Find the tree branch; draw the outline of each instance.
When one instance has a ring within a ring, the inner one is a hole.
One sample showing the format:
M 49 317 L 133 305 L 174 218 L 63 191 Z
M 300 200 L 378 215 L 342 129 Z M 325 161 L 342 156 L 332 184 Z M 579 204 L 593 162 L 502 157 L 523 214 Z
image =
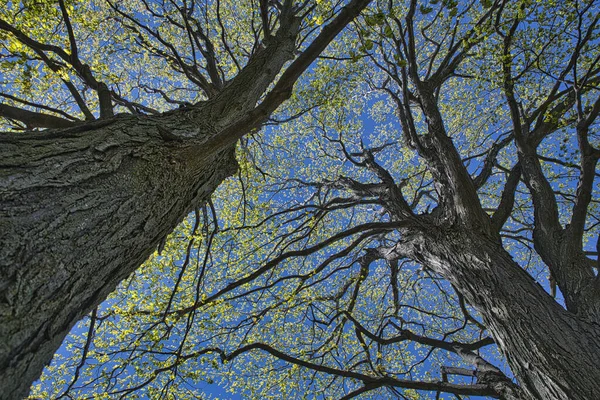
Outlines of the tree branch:
M 26 125 L 28 129 L 39 128 L 64 128 L 74 126 L 76 122 L 47 114 L 35 112 L 0 103 L 0 116 L 22 122 Z
M 254 343 L 242 347 L 229 354 L 220 351 L 222 360 L 229 361 L 234 359 L 244 353 L 254 350 L 262 350 L 281 360 L 310 369 L 314 371 L 321 372 L 336 376 L 358 380 L 367 385 L 399 387 L 409 389 L 432 391 L 437 391 L 462 395 L 469 395 L 490 396 L 498 399 L 499 394 L 487 384 L 479 384 L 463 385 L 444 382 L 428 382 L 399 379 L 389 376 L 379 377 L 371 376 L 361 373 L 339 369 L 309 362 L 286 354 L 264 343 Z

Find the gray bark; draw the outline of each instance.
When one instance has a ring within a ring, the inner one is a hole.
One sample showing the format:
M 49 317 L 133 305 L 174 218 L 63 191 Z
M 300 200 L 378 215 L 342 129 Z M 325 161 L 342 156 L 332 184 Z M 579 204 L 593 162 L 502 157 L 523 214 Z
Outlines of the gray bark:
M 397 245 L 396 251 L 422 263 L 449 280 L 473 307 L 477 309 L 498 345 L 506 357 L 527 399 L 588 400 L 597 398 L 600 393 L 600 325 L 565 310 L 525 271 L 515 262 L 498 241 L 480 233 L 452 228 L 439 228 L 428 229 L 426 233 L 408 233 L 405 240 Z
M 111 118 L 59 131 L 1 135 L 0 143 L 0 399 L 17 399 L 27 394 L 30 385 L 39 375 L 73 325 L 83 316 L 105 299 L 121 280 L 135 270 L 188 212 L 207 199 L 220 182 L 236 170 L 234 151 L 237 140 L 262 124 L 277 107 L 290 96 L 294 83 L 342 29 L 368 5 L 369 0 L 351 0 L 288 67 L 257 107 L 257 103 L 273 82 L 287 61 L 293 58 L 300 21 L 290 10 L 284 12 L 277 33 L 265 39 L 265 47 L 257 52 L 235 78 L 209 100 L 194 107 L 154 116 Z
M 519 161 L 508 178 L 499 207 L 490 220 L 481 204 L 477 190 L 485 180 L 485 175 L 473 181 L 446 129 L 436 93 L 469 51 L 458 47 L 447 56 L 449 68 L 441 67 L 424 80 L 418 75 L 421 67 L 417 61 L 412 18 L 418 2 L 412 2 L 407 18 L 407 47 L 406 56 L 410 77 L 402 75 L 402 98 L 393 94 L 407 143 L 425 160 L 433 178 L 438 196 L 438 207 L 427 215 L 410 215 L 410 208 L 394 215 L 398 220 L 411 219 L 423 228 L 404 231 L 404 240 L 396 246 L 394 258 L 407 257 L 431 269 L 449 281 L 481 315 L 487 327 L 506 358 L 521 388 L 512 394 L 499 387 L 502 397 L 553 400 L 586 400 L 600 398 L 600 281 L 595 274 L 592 263 L 583 253 L 581 239 L 593 185 L 593 171 L 597 160 L 592 150 L 583 146 L 582 154 L 588 157 L 582 165 L 582 174 L 570 228 L 562 229 L 553 188 L 543 174 L 536 150 L 542 139 L 556 128 L 555 123 L 541 124 L 530 132 L 515 96 L 510 63 L 504 63 L 504 89 L 513 122 L 513 130 Z M 565 297 L 567 310 L 562 307 L 524 270 L 516 263 L 502 246 L 499 231 L 513 209 L 515 191 L 521 176 L 530 191 L 534 207 L 534 237 L 535 249 L 549 268 Z M 427 124 L 427 132 L 421 135 L 413 119 L 413 103 L 417 103 Z M 515 20 L 509 33 L 504 35 L 505 55 L 510 55 L 510 41 L 520 22 Z M 563 115 L 573 104 L 566 101 L 557 102 L 552 115 Z M 414 86 L 418 101 L 414 102 L 406 87 Z M 579 125 L 577 134 L 586 141 L 585 125 Z M 490 151 L 489 162 L 495 158 L 494 152 Z
M 258 100 L 293 53 L 297 24 L 281 32 L 266 49 L 257 54 L 229 85 L 212 99 L 195 107 L 150 117 L 121 116 L 59 131 L 34 132 L 0 135 L 0 389 L 0 399 L 16 399 L 26 395 L 30 385 L 37 378 L 75 322 L 104 300 L 117 284 L 137 268 L 187 213 L 207 199 L 220 183 L 237 169 L 234 150 L 236 140 L 255 127 L 256 118 L 233 134 L 229 128 L 252 113 Z
M 0 257 L 1 263 L 0 298 L 0 385 L 3 389 L 0 398 L 19 398 L 38 376 L 74 323 L 98 304 L 126 277 L 146 259 L 156 246 L 191 209 L 206 199 L 224 179 L 236 170 L 232 148 L 212 154 L 204 154 L 201 144 L 167 143 L 152 123 L 127 117 L 90 132 L 74 133 L 55 139 L 43 134 L 34 134 L 3 141 L 2 188 L 0 215 Z

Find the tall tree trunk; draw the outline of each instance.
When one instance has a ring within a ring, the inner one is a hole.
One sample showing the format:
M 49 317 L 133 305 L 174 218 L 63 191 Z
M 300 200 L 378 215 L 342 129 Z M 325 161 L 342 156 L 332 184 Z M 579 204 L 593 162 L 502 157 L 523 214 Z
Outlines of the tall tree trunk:
M 207 198 L 225 178 L 235 172 L 236 164 L 232 148 L 204 155 L 201 144 L 164 140 L 158 129 L 168 132 L 170 126 L 163 124 L 158 127 L 136 118 L 118 119 L 93 131 L 65 133 L 56 139 L 44 134 L 29 134 L 1 140 L 4 148 L 2 162 L 2 186 L 0 216 L 0 292 L 3 296 L 0 300 L 0 398 L 15 399 L 25 394 L 29 386 L 38 376 L 75 322 L 106 298 L 119 282 L 135 270 L 188 212 Z
M 158 116 L 124 116 L 94 122 L 64 130 L 0 135 L 0 399 L 16 399 L 24 396 L 74 324 L 96 306 L 150 255 L 165 236 L 195 207 L 205 201 L 222 181 L 236 171 L 234 152 L 236 140 L 256 126 L 237 122 L 253 115 L 257 102 L 293 53 L 297 24 L 280 31 L 267 48 L 257 53 L 244 69 L 214 98 L 189 109 L 181 109 Z
M 26 395 L 32 382 L 37 379 L 69 330 L 80 318 L 104 300 L 120 281 L 134 271 L 188 212 L 207 198 L 224 179 L 236 170 L 234 148 L 237 140 L 262 124 L 277 107 L 290 96 L 294 83 L 342 29 L 368 5 L 370 0 L 350 0 L 322 30 L 280 77 L 257 107 L 257 103 L 274 81 L 286 62 L 293 58 L 301 19 L 286 10 L 276 34 L 265 39 L 264 47 L 254 54 L 246 66 L 211 99 L 190 109 L 178 110 L 158 116 L 118 117 L 59 131 L 0 135 L 0 399 L 16 399 Z
M 450 281 L 472 306 L 477 309 L 498 345 L 506 357 L 513 372 L 524 390 L 532 399 L 557 400 L 588 400 L 598 398 L 600 389 L 600 326 L 580 318 L 564 309 L 510 257 L 498 241 L 477 233 L 452 229 L 431 229 L 425 234 L 410 235 L 397 246 L 398 252 L 407 255 L 429 267 Z

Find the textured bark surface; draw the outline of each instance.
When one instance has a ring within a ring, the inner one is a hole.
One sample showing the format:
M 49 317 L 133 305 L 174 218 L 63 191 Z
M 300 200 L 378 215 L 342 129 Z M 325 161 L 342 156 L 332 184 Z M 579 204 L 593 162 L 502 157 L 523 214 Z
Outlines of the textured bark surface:
M 95 130 L 69 134 L 56 139 L 43 134 L 30 134 L 2 140 L 3 153 L 1 170 L 2 187 L 0 215 L 0 292 L 3 296 L 0 300 L 0 376 L 1 398 L 16 399 L 23 395 L 32 381 L 36 379 L 74 323 L 99 303 L 126 277 L 146 259 L 156 246 L 192 208 L 204 201 L 224 179 L 237 169 L 232 148 L 212 154 L 204 154 L 201 144 L 164 141 L 155 123 L 125 117 Z M 163 123 L 160 129 L 169 130 Z
M 600 327 L 565 310 L 548 295 L 538 283 L 514 261 L 498 242 L 469 231 L 436 229 L 424 234 L 408 236 L 406 241 L 398 245 L 398 251 L 409 255 L 448 279 L 466 299 L 482 316 L 486 325 L 506 357 L 527 398 L 537 399 L 586 400 L 597 398 L 600 393 L 600 333 Z
M 233 151 L 237 140 L 262 124 L 277 107 L 290 96 L 295 82 L 343 28 L 368 5 L 369 0 L 351 0 L 321 31 L 279 78 L 271 90 L 267 91 L 287 62 L 293 59 L 301 20 L 290 9 L 284 10 L 277 32 L 265 38 L 263 46 L 253 54 L 245 67 L 217 93 L 201 104 L 156 116 L 125 116 L 102 120 L 58 131 L 0 135 L 0 399 L 17 399 L 26 395 L 30 385 L 39 375 L 73 325 L 84 315 L 104 300 L 120 281 L 136 269 L 186 214 L 207 199 L 220 183 L 237 169 Z
M 121 116 L 59 131 L 34 132 L 0 135 L 0 389 L 0 399 L 17 399 L 26 395 L 30 385 L 39 375 L 73 325 L 115 289 L 118 283 L 137 268 L 186 214 L 205 200 L 225 178 L 235 172 L 234 148 L 237 139 L 255 127 L 256 119 L 232 133 L 230 127 L 251 114 L 257 102 L 283 66 L 292 56 L 297 26 L 289 26 L 271 39 L 270 46 L 255 55 L 245 68 L 215 97 L 190 109 L 181 109 L 158 116 Z

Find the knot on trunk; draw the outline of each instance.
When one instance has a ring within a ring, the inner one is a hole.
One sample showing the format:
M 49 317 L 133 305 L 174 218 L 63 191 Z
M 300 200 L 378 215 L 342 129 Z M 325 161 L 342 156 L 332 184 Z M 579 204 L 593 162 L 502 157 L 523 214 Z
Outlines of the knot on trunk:
M 504 374 L 493 371 L 485 371 L 483 372 L 477 372 L 476 375 L 478 384 L 484 384 L 493 389 L 500 397 L 500 399 L 507 400 L 521 400 L 526 398 L 520 388 L 508 378 Z

